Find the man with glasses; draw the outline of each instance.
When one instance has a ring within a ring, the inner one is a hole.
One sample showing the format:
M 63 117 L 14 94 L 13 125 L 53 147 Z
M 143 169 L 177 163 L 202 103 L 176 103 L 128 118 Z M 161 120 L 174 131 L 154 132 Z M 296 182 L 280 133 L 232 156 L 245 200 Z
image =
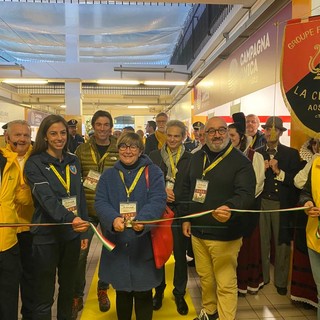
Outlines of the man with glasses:
M 200 278 L 202 293 L 202 309 L 199 315 L 195 320 L 209 320 L 218 319 L 222 320 L 235 319 L 236 315 L 238 294 L 236 273 L 238 253 L 242 244 L 242 219 L 241 214 L 232 211 L 232 209 L 246 209 L 251 207 L 255 198 L 255 176 L 251 161 L 231 145 L 226 123 L 221 117 L 211 117 L 205 125 L 205 144 L 200 151 L 196 152 L 191 159 L 190 168 L 183 192 L 185 202 L 189 202 L 189 206 L 184 208 L 184 214 L 199 213 L 205 211 L 212 211 L 209 213 L 183 222 L 183 232 L 186 237 L 191 237 L 195 258 L 196 270 Z
M 161 149 L 161 148 L 164 144 L 166 141 L 166 136 L 165 131 L 166 125 L 169 119 L 168 115 L 166 113 L 162 112 L 158 114 L 157 113 L 156 119 L 157 129 L 154 134 L 152 134 L 146 139 L 145 150 L 145 154 L 149 155 L 151 151 Z
M 83 184 L 85 188 L 86 199 L 88 208 L 89 219 L 94 225 L 98 225 L 99 221 L 94 208 L 95 192 L 97 184 L 101 175 L 105 169 L 113 167 L 114 163 L 118 160 L 118 150 L 116 145 L 117 139 L 112 135 L 113 121 L 111 114 L 107 111 L 99 110 L 92 117 L 91 123 L 94 133 L 87 142 L 82 144 L 77 148 L 76 153 L 80 161 L 82 170 Z M 73 319 L 77 319 L 77 314 L 83 307 L 83 300 L 85 284 L 87 258 L 91 241 L 93 236 L 93 231 L 89 228 L 89 243 L 86 249 L 81 251 L 78 266 L 73 307 Z M 110 301 L 106 292 L 110 285 L 99 280 L 97 292 L 100 311 L 105 312 L 110 309 Z

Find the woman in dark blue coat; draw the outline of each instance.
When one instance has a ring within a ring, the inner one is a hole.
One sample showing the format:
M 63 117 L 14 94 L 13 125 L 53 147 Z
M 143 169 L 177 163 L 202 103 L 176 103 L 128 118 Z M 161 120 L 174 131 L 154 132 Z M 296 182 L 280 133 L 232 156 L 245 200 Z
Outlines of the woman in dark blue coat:
M 142 154 L 144 146 L 141 137 L 132 131 L 121 135 L 117 143 L 120 160 L 111 168 L 106 170 L 102 175 L 97 186 L 95 207 L 105 236 L 117 246 L 109 253 L 104 247 L 102 251 L 99 272 L 99 279 L 112 284 L 116 291 L 116 305 L 118 320 L 131 320 L 134 300 L 136 320 L 151 320 L 153 311 L 152 298 L 152 289 L 160 284 L 162 277 L 162 270 L 156 269 L 153 254 L 150 232 L 151 226 L 139 224 L 137 220 L 152 220 L 160 218 L 166 206 L 166 195 L 162 171 L 147 156 Z M 148 166 L 149 174 L 149 187 L 148 189 L 145 174 L 145 166 Z
M 33 235 L 34 283 L 35 291 L 34 300 L 33 320 L 52 320 L 51 308 L 53 304 L 56 278 L 56 273 L 58 276 L 59 290 L 57 308 L 57 319 L 71 319 L 72 310 L 73 290 L 76 269 L 81 247 L 86 247 L 88 239 L 84 233 L 81 241 L 80 232 L 84 232 L 88 229 L 87 210 L 81 179 L 80 163 L 76 156 L 67 152 L 67 145 L 69 136 L 67 122 L 59 115 L 50 115 L 44 119 L 40 125 L 31 155 L 25 165 L 25 174 L 31 189 L 35 208 L 32 222 L 41 224 L 50 223 L 62 224 L 55 226 L 35 226 L 30 229 Z

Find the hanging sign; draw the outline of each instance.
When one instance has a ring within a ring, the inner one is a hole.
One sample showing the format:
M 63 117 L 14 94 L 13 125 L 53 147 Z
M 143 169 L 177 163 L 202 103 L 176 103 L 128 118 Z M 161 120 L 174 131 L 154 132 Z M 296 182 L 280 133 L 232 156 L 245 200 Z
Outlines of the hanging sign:
M 290 20 L 285 27 L 283 49 L 282 56 L 281 79 L 281 84 L 283 96 L 286 104 L 291 113 L 291 116 L 297 120 L 309 136 L 320 136 L 320 15 L 306 19 L 298 19 Z

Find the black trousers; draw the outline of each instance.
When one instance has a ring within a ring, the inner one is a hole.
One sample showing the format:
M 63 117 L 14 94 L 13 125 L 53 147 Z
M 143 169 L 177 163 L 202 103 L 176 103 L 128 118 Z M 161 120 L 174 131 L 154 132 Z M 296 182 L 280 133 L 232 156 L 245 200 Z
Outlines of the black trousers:
M 23 317 L 23 320 L 32 320 L 33 300 L 34 289 L 33 284 L 33 273 L 34 271 L 32 253 L 32 234 L 28 231 L 22 232 L 17 234 L 20 251 L 20 256 L 22 268 L 22 273 L 20 281 L 20 292 L 22 305 L 21 309 L 21 313 Z
M 125 291 L 116 291 L 116 308 L 117 312 L 118 320 L 132 320 L 133 301 L 135 308 L 136 320 L 152 320 L 153 311 L 152 296 L 152 289 L 140 292 L 136 291 L 129 292 Z
M 18 308 L 19 286 L 19 282 L 21 273 L 21 269 L 19 249 L 19 245 L 17 244 L 9 249 L 0 253 L 0 320 L 18 320 Z
M 187 267 L 186 252 L 188 244 L 188 238 L 183 235 L 182 228 L 182 222 L 179 220 L 174 220 L 172 224 L 173 242 L 173 252 L 175 261 L 174 270 L 174 274 L 173 283 L 174 287 L 173 294 L 176 296 L 184 296 L 186 292 L 186 288 L 188 279 L 188 272 Z M 160 285 L 156 288 L 156 292 L 161 293 L 163 292 L 166 286 L 165 273 L 165 269 L 163 266 L 163 279 Z
M 34 286 L 36 289 L 34 292 L 34 305 L 33 320 L 52 320 L 51 308 L 53 304 L 56 279 L 56 273 L 58 277 L 59 290 L 57 304 L 57 320 L 70 320 L 72 312 L 72 303 L 73 299 L 76 270 L 79 258 L 80 248 L 80 236 L 70 241 L 51 244 L 33 244 L 34 272 Z
M 78 265 L 76 272 L 76 279 L 74 291 L 74 297 L 76 298 L 83 297 L 86 284 L 86 273 L 87 259 L 92 239 L 94 235 L 94 231 L 90 228 L 87 230 L 88 240 L 88 245 L 86 249 L 85 250 L 81 250 L 80 253 Z M 98 282 L 98 289 L 105 290 L 109 289 L 109 284 L 104 282 L 99 279 Z M 91 222 L 97 227 L 99 223 L 98 219 L 97 219 L 90 217 L 89 220 Z

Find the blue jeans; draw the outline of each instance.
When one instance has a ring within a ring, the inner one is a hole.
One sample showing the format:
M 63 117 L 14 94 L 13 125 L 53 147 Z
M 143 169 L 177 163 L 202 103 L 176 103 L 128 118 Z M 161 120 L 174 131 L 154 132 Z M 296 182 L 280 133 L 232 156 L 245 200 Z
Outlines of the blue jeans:
M 310 262 L 311 267 L 314 280 L 317 287 L 318 304 L 317 313 L 317 320 L 320 320 L 320 275 L 319 271 L 320 265 L 320 253 L 317 252 L 309 248 L 308 247 L 308 251 Z

